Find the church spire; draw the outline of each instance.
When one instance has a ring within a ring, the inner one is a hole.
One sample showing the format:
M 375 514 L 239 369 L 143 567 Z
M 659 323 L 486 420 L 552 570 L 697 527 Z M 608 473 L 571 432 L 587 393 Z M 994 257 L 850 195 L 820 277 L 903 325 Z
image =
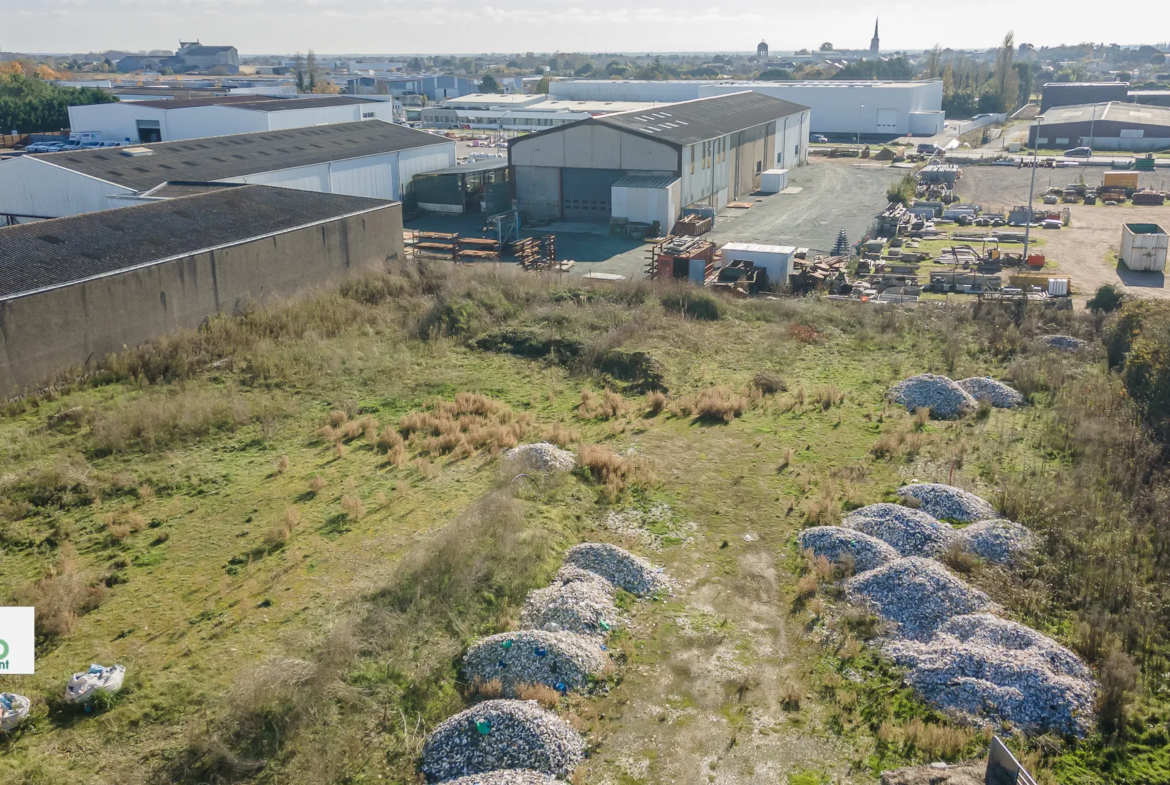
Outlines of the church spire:
M 880 48 L 878 30 L 878 21 L 875 17 L 875 26 L 874 35 L 870 44 L 870 53 L 876 55 L 878 54 Z

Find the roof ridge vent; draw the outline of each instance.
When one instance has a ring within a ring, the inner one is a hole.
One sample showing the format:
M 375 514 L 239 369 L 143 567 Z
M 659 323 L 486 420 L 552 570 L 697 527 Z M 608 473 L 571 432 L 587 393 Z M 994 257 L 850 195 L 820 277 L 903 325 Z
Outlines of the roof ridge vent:
M 139 146 L 133 147 L 124 147 L 119 151 L 122 155 L 130 157 L 139 157 L 152 155 L 154 151 L 151 148 Z

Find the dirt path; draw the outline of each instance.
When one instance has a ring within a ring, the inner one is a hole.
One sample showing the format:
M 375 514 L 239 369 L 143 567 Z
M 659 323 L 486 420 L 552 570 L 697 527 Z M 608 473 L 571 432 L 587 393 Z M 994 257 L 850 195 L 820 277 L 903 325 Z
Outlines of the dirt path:
M 673 600 L 642 615 L 632 635 L 636 652 L 620 684 L 596 705 L 603 746 L 585 766 L 582 779 L 591 783 L 742 783 L 783 782 L 787 774 L 807 770 L 838 770 L 849 757 L 839 741 L 816 732 L 815 709 L 806 704 L 802 712 L 786 712 L 783 701 L 804 657 L 812 656 L 812 644 L 800 640 L 800 622 L 790 616 L 792 572 L 778 561 L 795 523 L 767 475 L 775 466 L 762 454 L 757 462 L 742 463 L 752 444 L 727 429 L 711 428 L 698 457 L 680 437 L 654 430 L 638 450 L 650 456 L 669 491 L 680 494 L 698 526 L 692 542 L 661 554 L 680 583 Z

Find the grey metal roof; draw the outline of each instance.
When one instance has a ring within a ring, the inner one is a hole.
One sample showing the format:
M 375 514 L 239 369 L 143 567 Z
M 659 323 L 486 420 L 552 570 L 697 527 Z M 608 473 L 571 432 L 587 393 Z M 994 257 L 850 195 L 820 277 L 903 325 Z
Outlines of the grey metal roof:
M 424 174 L 428 175 L 451 174 L 463 174 L 471 172 L 476 172 L 503 169 L 509 165 L 506 157 L 501 157 L 469 162 L 452 167 L 429 171 Z
M 141 194 L 142 197 L 165 198 L 176 198 L 184 196 L 207 193 L 228 188 L 247 187 L 242 184 L 206 182 L 194 181 L 175 181 L 164 183 Z
M 102 148 L 69 152 L 38 154 L 26 157 L 84 174 L 138 191 L 146 190 L 168 181 L 216 181 L 253 174 L 442 144 L 452 144 L 450 140 L 393 123 L 374 119 L 368 120 L 266 132 L 260 132 L 139 145 L 133 148 Z M 148 147 L 150 155 L 128 156 L 125 151 Z
M 703 98 L 601 116 L 582 122 L 594 122 L 678 145 L 687 145 L 746 129 L 806 111 L 808 107 L 752 91 Z
M 613 187 L 656 189 L 665 188 L 680 179 L 675 176 L 647 175 L 628 175 L 613 183 Z
M 197 107 L 226 105 L 236 109 L 267 112 L 299 109 L 379 103 L 376 99 L 371 99 L 354 96 L 328 95 L 319 95 L 308 97 L 291 97 L 244 95 L 229 96 L 188 99 L 128 102 L 128 106 L 143 106 L 165 110 Z
M 1131 125 L 1170 126 L 1170 107 L 1122 102 L 1101 103 L 1051 107 L 1042 114 L 1042 125 L 1079 122 L 1106 121 Z
M 81 281 L 286 231 L 326 220 L 396 205 L 390 201 L 252 185 L 146 204 L 0 228 L 0 300 Z

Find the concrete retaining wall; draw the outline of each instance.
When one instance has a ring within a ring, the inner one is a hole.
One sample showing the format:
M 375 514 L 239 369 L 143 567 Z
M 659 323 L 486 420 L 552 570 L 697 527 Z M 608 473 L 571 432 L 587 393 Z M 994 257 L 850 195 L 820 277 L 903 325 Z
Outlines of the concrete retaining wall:
M 61 372 L 92 367 L 106 355 L 197 325 L 212 314 L 237 311 L 250 300 L 263 301 L 299 293 L 310 287 L 381 267 L 388 261 L 400 258 L 403 250 L 401 204 L 391 206 L 96 279 L 0 301 L 0 395 L 16 394 L 42 385 Z

